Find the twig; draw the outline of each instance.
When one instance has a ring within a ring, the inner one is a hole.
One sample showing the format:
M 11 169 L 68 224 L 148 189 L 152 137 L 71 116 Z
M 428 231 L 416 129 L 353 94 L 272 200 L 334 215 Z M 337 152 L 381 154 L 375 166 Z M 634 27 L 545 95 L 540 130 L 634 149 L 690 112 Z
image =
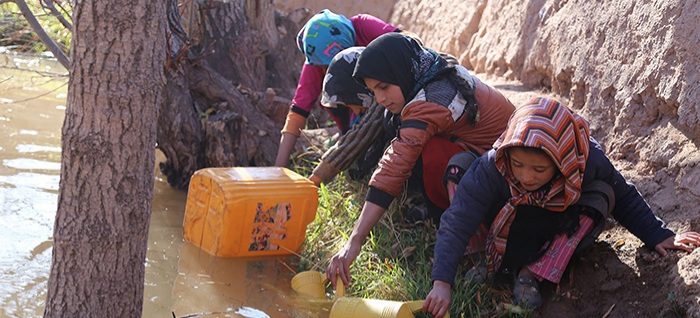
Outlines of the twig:
M 615 304 L 613 304 L 610 308 L 602 317 L 603 318 L 607 318 L 610 314 L 614 308 L 615 306 Z
M 44 44 L 53 54 L 64 68 L 69 69 L 70 59 L 61 49 L 58 45 L 46 32 L 38 21 L 33 13 L 28 6 L 24 0 L 13 0 L 22 13 L 25 19 L 32 29 L 34 31 Z
M 302 259 L 304 259 L 310 262 L 311 262 L 311 260 L 298 253 L 297 252 L 290 249 L 285 246 L 278 244 L 279 248 L 286 251 L 293 255 L 294 255 Z M 280 260 L 277 261 L 279 262 L 289 269 L 292 273 L 297 274 L 297 272 L 284 262 L 283 262 Z M 316 265 L 314 265 L 312 269 L 316 269 Z
M 295 274 L 296 274 L 298 273 L 287 264 L 287 263 L 280 260 L 277 261 L 280 263 L 285 267 L 291 272 Z
M 55 6 L 53 0 L 43 0 L 42 2 L 44 3 L 43 7 L 48 10 L 50 14 L 56 18 L 66 29 L 71 30 L 73 29 L 72 23 L 66 20 L 61 12 L 58 11 Z M 65 12 L 66 12 L 65 8 L 59 3 L 59 7 Z

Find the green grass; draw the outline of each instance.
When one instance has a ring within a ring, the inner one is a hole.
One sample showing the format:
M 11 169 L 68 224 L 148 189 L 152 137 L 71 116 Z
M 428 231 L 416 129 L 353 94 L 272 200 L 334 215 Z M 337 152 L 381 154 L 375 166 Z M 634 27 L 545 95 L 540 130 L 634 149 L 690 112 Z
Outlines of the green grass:
M 436 228 L 428 222 L 412 224 L 404 223 L 400 208 L 407 197 L 403 196 L 396 199 L 366 240 L 358 257 L 351 266 L 352 282 L 346 292 L 346 296 L 399 301 L 421 300 L 425 298 L 431 289 L 430 274 L 433 262 L 433 252 Z M 331 256 L 345 244 L 360 213 L 367 190 L 367 179 L 355 181 L 341 174 L 330 183 L 319 188 L 319 205 L 315 221 L 308 226 L 307 238 L 302 250 L 298 266 L 300 271 L 313 270 L 324 272 Z M 510 294 L 506 291 L 492 288 L 491 285 L 480 285 L 465 281 L 463 277 L 469 266 L 463 264 L 459 270 L 455 284 L 452 290 L 453 302 L 450 312 L 451 317 L 531 317 L 533 313 L 510 305 Z M 296 159 L 293 170 L 308 177 L 320 156 L 317 149 L 313 149 Z M 426 314 L 418 313 L 416 317 L 430 317 Z

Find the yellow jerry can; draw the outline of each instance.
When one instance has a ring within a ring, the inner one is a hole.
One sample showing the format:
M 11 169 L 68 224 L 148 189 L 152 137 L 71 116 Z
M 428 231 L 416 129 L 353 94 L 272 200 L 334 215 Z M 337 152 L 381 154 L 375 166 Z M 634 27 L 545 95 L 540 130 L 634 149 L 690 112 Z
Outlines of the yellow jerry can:
M 318 203 L 317 188 L 312 181 L 288 169 L 279 167 L 233 167 L 231 168 L 207 168 L 196 171 L 191 178 L 188 192 L 184 223 L 184 239 L 215 256 L 226 257 L 281 255 L 295 254 L 304 241 L 307 225 L 315 219 Z

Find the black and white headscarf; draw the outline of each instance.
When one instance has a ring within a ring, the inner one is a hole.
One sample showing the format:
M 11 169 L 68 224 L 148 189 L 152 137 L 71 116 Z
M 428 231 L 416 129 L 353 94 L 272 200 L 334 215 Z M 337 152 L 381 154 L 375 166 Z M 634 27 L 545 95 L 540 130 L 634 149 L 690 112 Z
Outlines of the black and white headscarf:
M 359 105 L 367 108 L 374 104 L 374 98 L 368 89 L 354 80 L 352 76 L 358 57 L 363 51 L 365 47 L 351 47 L 338 53 L 329 64 L 323 83 L 323 89 L 321 99 L 321 104 L 326 107 L 335 108 L 338 104 L 343 105 Z
M 413 38 L 396 33 L 387 33 L 377 38 L 367 46 L 358 60 L 353 76 L 358 82 L 364 84 L 364 78 L 369 77 L 387 83 L 399 86 L 402 91 L 404 98 L 407 102 L 413 99 L 420 89 L 427 83 L 439 75 L 447 71 L 448 63 L 437 52 L 422 46 Z
M 455 100 L 440 103 L 449 108 L 453 113 L 453 119 L 456 121 L 466 113 L 469 124 L 475 124 L 478 120 L 478 104 L 474 95 L 475 88 L 474 81 L 464 68 L 450 63 L 434 50 L 423 46 L 413 38 L 397 33 L 388 33 L 378 37 L 367 46 L 357 60 L 353 76 L 358 83 L 365 84 L 364 79 L 371 78 L 382 82 L 400 86 L 405 102 L 409 103 L 421 93 L 421 98 L 425 99 L 425 89 L 429 84 L 444 80 L 449 81 L 456 91 Z

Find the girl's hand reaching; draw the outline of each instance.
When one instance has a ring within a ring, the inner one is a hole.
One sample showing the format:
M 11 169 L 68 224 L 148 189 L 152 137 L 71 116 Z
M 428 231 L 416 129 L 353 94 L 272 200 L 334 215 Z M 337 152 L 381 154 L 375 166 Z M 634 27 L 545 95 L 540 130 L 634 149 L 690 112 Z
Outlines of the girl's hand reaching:
M 335 289 L 336 287 L 336 276 L 340 276 L 345 286 L 349 285 L 351 279 L 350 268 L 351 263 L 355 260 L 359 253 L 361 248 L 358 244 L 353 244 L 352 242 L 348 242 L 343 248 L 332 257 L 326 271 L 327 278 Z
M 427 296 L 423 306 L 423 311 L 430 313 L 434 318 L 440 318 L 447 314 L 449 310 L 451 303 L 451 288 L 450 284 L 442 281 L 437 280 L 433 282 L 433 287 Z
M 675 235 L 668 238 L 660 243 L 656 245 L 655 249 L 660 255 L 664 257 L 668 254 L 667 249 L 683 250 L 688 252 L 692 252 L 696 246 L 700 246 L 700 234 L 696 232 L 686 232 L 684 233 Z

